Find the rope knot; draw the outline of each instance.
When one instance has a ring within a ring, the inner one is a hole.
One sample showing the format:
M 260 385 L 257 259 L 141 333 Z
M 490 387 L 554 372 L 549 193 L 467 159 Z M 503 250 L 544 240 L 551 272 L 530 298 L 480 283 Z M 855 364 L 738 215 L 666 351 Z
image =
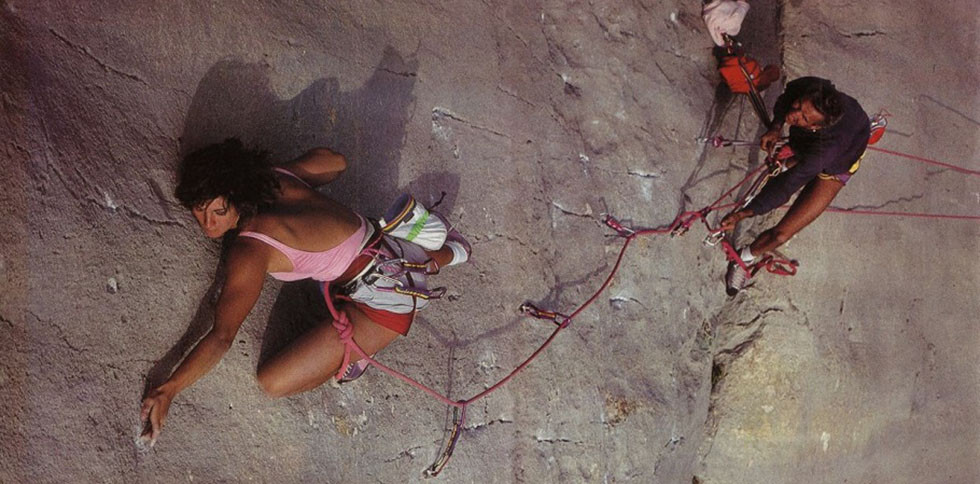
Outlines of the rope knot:
M 335 317 L 332 326 L 338 331 L 341 341 L 346 342 L 351 340 L 353 331 L 353 327 L 348 318 L 347 314 L 343 312 L 340 312 L 339 317 Z

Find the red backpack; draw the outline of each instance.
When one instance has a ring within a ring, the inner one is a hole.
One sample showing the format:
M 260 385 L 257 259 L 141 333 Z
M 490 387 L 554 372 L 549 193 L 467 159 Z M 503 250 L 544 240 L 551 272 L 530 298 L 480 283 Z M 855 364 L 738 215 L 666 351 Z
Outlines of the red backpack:
M 745 55 L 727 55 L 721 58 L 718 69 L 731 91 L 737 94 L 748 94 L 750 89 L 747 77 L 752 80 L 753 84 L 759 92 L 765 89 L 781 75 L 778 66 L 770 65 L 762 69 L 757 61 Z

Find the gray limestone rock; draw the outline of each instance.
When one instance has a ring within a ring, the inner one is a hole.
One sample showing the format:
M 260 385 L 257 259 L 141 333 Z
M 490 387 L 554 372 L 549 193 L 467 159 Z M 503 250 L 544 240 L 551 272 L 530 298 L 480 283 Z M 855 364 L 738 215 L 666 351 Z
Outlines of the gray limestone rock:
M 387 3 L 137 2 L 26 2 L 0 1 L 0 124 L 4 132 L 0 285 L 0 482 L 419 482 L 444 440 L 448 410 L 430 397 L 374 369 L 354 383 L 271 401 L 254 384 L 255 365 L 326 316 L 313 284 L 269 282 L 221 364 L 174 400 L 166 428 L 153 449 L 135 445 L 140 400 L 210 327 L 220 283 L 219 246 L 205 239 L 172 195 L 176 160 L 196 147 L 234 135 L 284 161 L 316 145 L 328 146 L 348 156 L 350 169 L 324 193 L 375 218 L 404 190 L 428 205 L 435 202 L 473 243 L 473 262 L 438 275 L 450 295 L 421 314 L 411 332 L 377 358 L 455 399 L 473 396 L 509 373 L 547 338 L 554 326 L 516 313 L 523 301 L 568 313 L 595 291 L 611 269 L 622 242 L 599 219 L 608 213 L 637 226 L 666 226 L 679 212 L 707 205 L 761 161 L 757 150 L 705 148 L 694 138 L 717 133 L 750 139 L 762 133 L 747 101 L 721 87 L 698 2 L 401 2 Z M 763 277 L 732 301 L 723 294 L 724 254 L 702 246 L 700 225 L 683 238 L 645 237 L 634 241 L 609 289 L 516 378 L 471 408 L 452 461 L 439 478 L 448 482 L 978 482 L 980 445 L 977 220 L 935 220 L 826 213 L 783 249 L 803 264 L 796 278 Z M 975 4 L 971 1 L 842 3 L 754 0 L 740 39 L 763 63 L 782 64 L 790 78 L 811 74 L 829 77 L 871 111 L 886 107 L 894 116 L 881 146 L 977 169 L 980 118 Z M 834 205 L 841 208 L 977 215 L 978 178 L 873 151 Z M 777 221 L 780 213 L 744 225 L 744 240 Z M 779 85 L 764 94 L 771 105 Z

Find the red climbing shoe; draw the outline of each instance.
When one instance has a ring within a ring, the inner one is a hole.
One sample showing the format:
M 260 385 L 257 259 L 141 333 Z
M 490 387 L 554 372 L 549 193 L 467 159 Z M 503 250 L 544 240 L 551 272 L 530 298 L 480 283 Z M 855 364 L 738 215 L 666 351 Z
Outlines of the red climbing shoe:
M 748 281 L 752 277 L 740 266 L 734 262 L 730 262 L 728 268 L 726 276 L 726 293 L 730 296 L 734 296 L 746 286 Z

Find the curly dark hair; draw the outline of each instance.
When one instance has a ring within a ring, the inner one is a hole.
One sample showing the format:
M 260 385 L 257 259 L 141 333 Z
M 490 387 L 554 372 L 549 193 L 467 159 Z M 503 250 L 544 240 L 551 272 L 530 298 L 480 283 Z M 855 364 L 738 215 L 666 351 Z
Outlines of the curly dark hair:
M 178 168 L 178 183 L 174 194 L 184 207 L 190 209 L 223 195 L 238 211 L 243 220 L 272 205 L 280 192 L 280 185 L 267 159 L 268 151 L 246 149 L 238 138 L 229 138 L 220 143 L 213 144 L 197 150 L 184 157 Z
M 836 88 L 833 83 L 827 80 L 821 79 L 806 89 L 800 97 L 801 100 L 809 100 L 817 111 L 825 117 L 822 126 L 827 127 L 834 125 L 839 121 L 843 114 L 844 109 L 843 104 L 843 96 Z

